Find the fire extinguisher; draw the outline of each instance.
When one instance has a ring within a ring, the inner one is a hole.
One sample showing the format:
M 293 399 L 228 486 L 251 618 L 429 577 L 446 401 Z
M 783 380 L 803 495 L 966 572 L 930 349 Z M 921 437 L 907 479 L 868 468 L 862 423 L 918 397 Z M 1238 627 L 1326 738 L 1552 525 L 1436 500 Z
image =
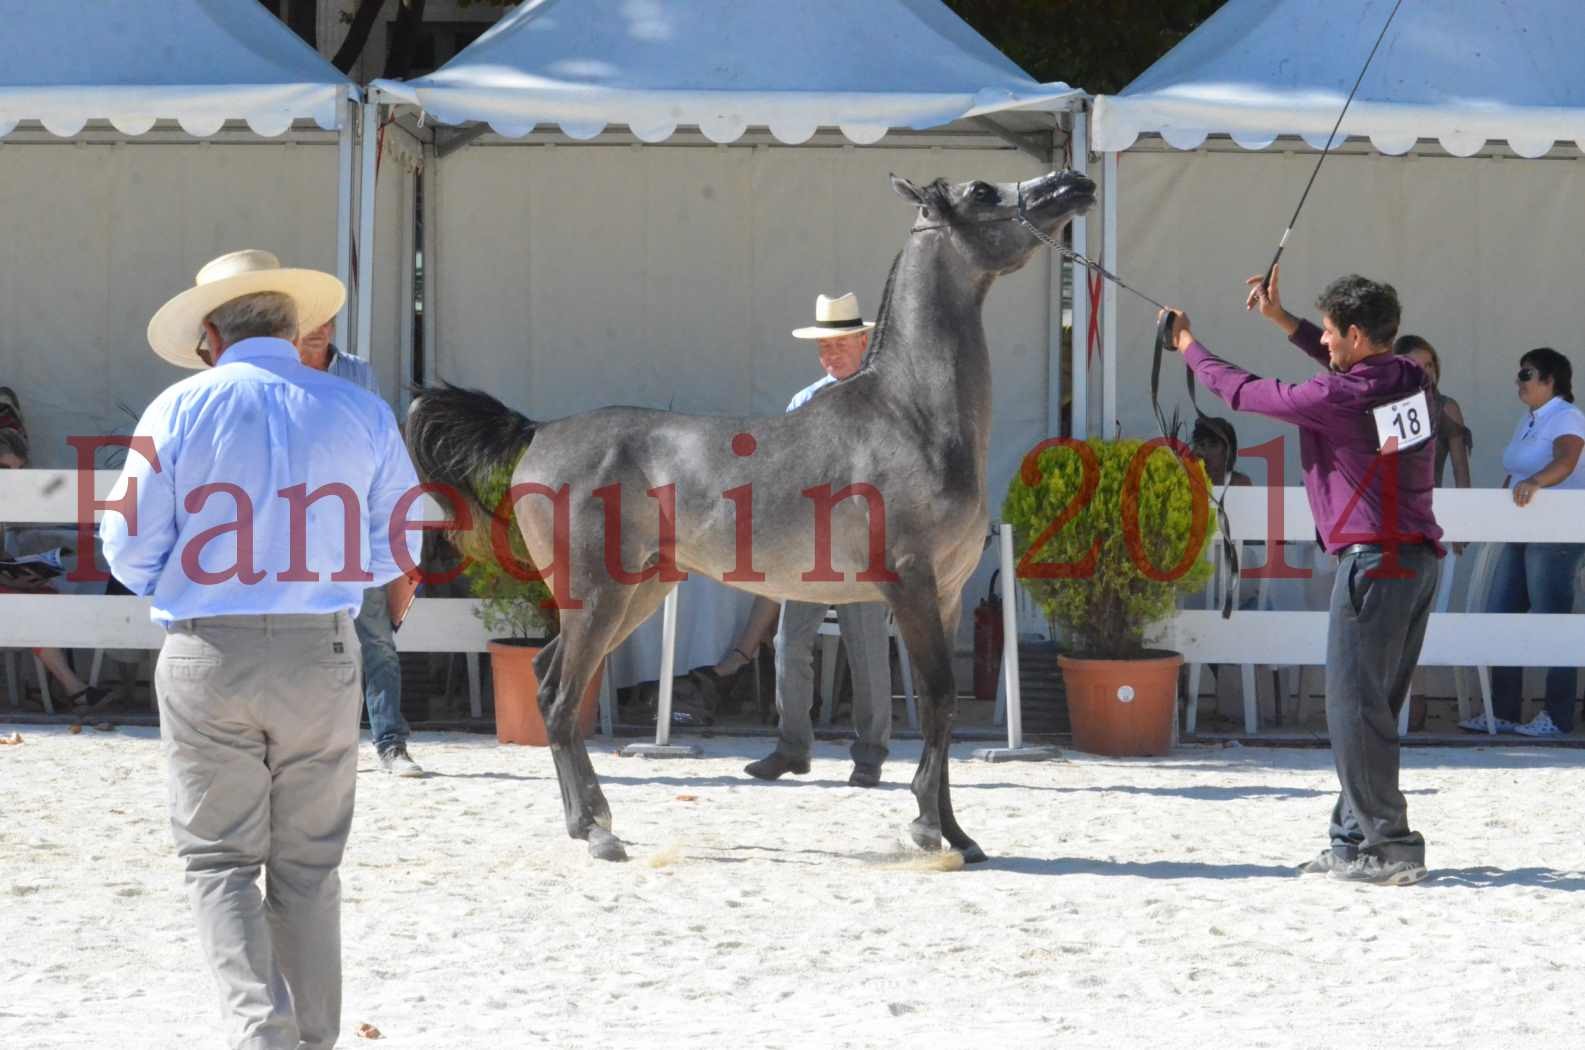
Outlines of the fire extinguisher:
M 998 569 L 991 577 L 987 595 L 974 609 L 974 660 L 973 664 L 974 692 L 976 700 L 994 700 L 997 693 L 997 682 L 1001 669 L 1004 634 L 1003 616 L 1000 597 L 995 588 L 999 574 Z

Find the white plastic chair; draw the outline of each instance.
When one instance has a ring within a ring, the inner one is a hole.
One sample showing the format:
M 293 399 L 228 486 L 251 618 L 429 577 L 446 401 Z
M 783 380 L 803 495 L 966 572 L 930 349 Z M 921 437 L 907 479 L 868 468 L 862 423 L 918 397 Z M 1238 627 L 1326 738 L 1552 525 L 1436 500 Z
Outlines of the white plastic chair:
M 4 659 L 8 694 L 13 707 L 22 707 L 23 693 L 19 686 L 16 664 L 17 650 L 4 650 Z M 54 713 L 47 670 L 37 654 L 29 653 L 32 659 L 39 687 L 42 703 L 46 713 Z
M 1248 736 L 1258 733 L 1258 695 L 1256 687 L 1256 664 L 1240 664 L 1240 671 L 1245 731 Z M 1212 542 L 1213 573 L 1205 588 L 1206 609 L 1221 610 L 1226 592 L 1226 569 L 1222 547 L 1219 542 Z M 1185 736 L 1196 732 L 1199 699 L 1199 687 L 1203 663 L 1190 663 L 1188 667 L 1187 697 L 1184 726 Z M 1257 607 L 1264 607 L 1267 581 L 1262 579 Z M 1241 564 L 1247 559 L 1250 543 L 1240 543 L 1239 556 Z M 1240 580 L 1236 579 L 1232 583 L 1235 616 Z
M 838 642 L 840 638 L 840 625 L 834 608 L 827 610 L 826 616 L 817 631 L 821 648 L 821 685 L 822 707 L 820 721 L 821 726 L 830 726 L 834 716 Z M 919 724 L 913 682 L 911 662 L 905 642 L 897 631 L 892 613 L 888 608 L 886 620 L 888 636 L 897 642 L 899 674 L 902 681 L 906 715 L 909 728 L 917 731 Z

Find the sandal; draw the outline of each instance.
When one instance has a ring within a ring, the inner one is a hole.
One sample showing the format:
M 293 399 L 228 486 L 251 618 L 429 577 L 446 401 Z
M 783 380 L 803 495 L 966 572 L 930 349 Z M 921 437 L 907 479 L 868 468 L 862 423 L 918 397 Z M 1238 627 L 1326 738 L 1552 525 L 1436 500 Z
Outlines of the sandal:
M 108 689 L 94 685 L 89 685 L 65 698 L 65 704 L 70 706 L 74 711 L 94 710 L 107 705 L 113 698 L 113 693 Z

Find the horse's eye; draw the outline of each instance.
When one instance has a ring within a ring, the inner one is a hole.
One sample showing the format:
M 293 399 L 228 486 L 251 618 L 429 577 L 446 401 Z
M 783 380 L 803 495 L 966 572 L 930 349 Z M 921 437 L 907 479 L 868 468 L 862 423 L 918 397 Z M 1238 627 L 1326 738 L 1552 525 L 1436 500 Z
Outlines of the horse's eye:
M 995 187 L 983 182 L 976 182 L 972 188 L 972 194 L 979 203 L 993 204 L 999 202 L 1000 198 L 999 192 Z

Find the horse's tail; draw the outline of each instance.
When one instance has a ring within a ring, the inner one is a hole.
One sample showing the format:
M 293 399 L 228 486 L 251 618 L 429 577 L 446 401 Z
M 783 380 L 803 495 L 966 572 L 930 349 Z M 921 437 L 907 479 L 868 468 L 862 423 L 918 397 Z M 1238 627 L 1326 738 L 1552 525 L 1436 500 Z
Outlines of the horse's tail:
M 471 528 L 453 534 L 462 547 L 488 550 L 492 517 L 498 513 L 510 517 L 510 506 L 502 506 L 515 465 L 534 438 L 538 424 L 484 392 L 447 385 L 418 389 L 407 414 L 405 439 L 421 481 L 447 485 L 459 495 L 468 510 Z M 447 508 L 461 517 L 461 508 Z

